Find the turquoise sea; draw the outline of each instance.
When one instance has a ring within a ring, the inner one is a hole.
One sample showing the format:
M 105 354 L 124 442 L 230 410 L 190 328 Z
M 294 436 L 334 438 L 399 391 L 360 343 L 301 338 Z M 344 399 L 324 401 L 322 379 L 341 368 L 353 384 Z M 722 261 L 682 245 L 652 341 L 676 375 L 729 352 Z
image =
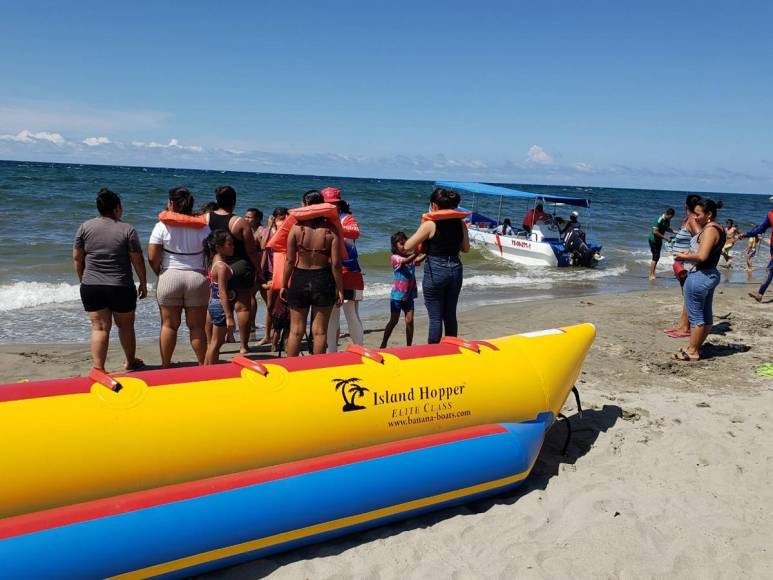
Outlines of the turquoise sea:
M 433 182 L 159 168 L 79 165 L 0 161 L 0 343 L 24 342 L 37 343 L 88 341 L 89 325 L 79 302 L 77 280 L 71 261 L 71 241 L 79 223 L 96 215 L 94 200 L 100 187 L 109 187 L 123 198 L 124 220 L 136 227 L 143 242 L 147 239 L 171 187 L 185 185 L 194 192 L 197 207 L 212 199 L 215 186 L 232 185 L 238 193 L 237 213 L 256 206 L 268 215 L 275 206 L 296 207 L 304 190 L 329 186 L 341 188 L 364 232 L 358 246 L 367 280 L 362 312 L 367 328 L 377 328 L 388 315 L 388 297 L 391 280 L 389 261 L 389 236 L 398 229 L 410 234 L 418 225 L 421 213 L 426 210 Z M 468 309 L 481 304 L 544 299 L 560 296 L 632 291 L 650 287 L 646 274 L 649 258 L 647 236 L 651 223 L 669 206 L 676 208 L 679 217 L 687 192 L 540 185 L 511 183 L 506 184 L 526 191 L 590 197 L 591 210 L 581 210 L 581 223 L 590 225 L 588 236 L 603 243 L 606 259 L 594 270 L 529 268 L 505 264 L 485 251 L 475 250 L 464 257 L 465 277 L 461 309 Z M 762 220 L 768 208 L 768 196 L 725 193 L 709 195 L 724 202 L 720 219 L 733 218 L 745 228 Z M 764 249 L 756 259 L 751 283 L 744 268 L 744 241 L 735 248 L 738 257 L 733 267 L 725 270 L 723 284 L 749 284 L 762 278 L 768 252 Z M 137 331 L 140 338 L 157 337 L 159 323 L 156 302 L 150 297 L 138 308 Z M 515 201 L 504 204 L 502 215 L 519 224 L 527 203 Z M 663 254 L 657 286 L 674 285 L 668 254 Z M 476 209 L 496 217 L 498 200 L 479 200 Z M 419 300 L 417 314 L 425 314 Z M 566 208 L 559 208 L 559 214 L 569 213 Z

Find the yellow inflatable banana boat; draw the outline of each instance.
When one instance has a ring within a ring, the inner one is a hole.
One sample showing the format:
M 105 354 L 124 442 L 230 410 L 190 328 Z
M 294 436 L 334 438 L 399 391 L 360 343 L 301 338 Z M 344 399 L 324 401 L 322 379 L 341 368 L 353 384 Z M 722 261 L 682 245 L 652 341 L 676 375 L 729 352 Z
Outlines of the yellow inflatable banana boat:
M 0 559 L 10 564 L 11 576 L 54 577 L 74 566 L 86 576 L 186 574 L 235 562 L 502 490 L 522 482 L 532 467 L 544 437 L 571 391 L 596 332 L 592 325 L 587 324 L 484 341 L 445 339 L 441 344 L 371 351 L 357 346 L 341 353 L 257 362 L 237 356 L 231 364 L 135 373 L 113 378 L 98 374 L 81 378 L 0 386 L 0 473 Z

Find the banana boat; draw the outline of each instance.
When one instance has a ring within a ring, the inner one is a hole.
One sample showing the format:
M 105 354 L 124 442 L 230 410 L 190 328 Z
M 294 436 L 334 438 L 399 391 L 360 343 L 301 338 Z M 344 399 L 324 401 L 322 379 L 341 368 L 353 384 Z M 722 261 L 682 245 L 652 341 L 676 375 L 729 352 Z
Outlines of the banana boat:
M 89 377 L 0 385 L 0 473 L 0 555 L 4 578 L 48 577 L 119 578 L 181 577 L 233 564 L 508 490 L 522 483 L 532 468 L 544 439 L 575 383 L 596 332 L 592 325 L 586 324 L 481 341 L 446 338 L 440 344 L 377 350 L 354 346 L 345 352 L 259 362 L 236 356 L 230 364 L 143 372 L 114 377 L 94 372 Z

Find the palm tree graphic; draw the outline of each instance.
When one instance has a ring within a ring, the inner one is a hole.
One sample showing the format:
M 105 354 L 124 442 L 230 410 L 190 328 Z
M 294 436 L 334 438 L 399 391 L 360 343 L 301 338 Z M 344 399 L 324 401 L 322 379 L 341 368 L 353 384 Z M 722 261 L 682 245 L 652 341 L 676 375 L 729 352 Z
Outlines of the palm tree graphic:
M 350 378 L 348 379 L 333 379 L 336 391 L 340 390 L 344 401 L 344 405 L 342 409 L 345 412 L 364 409 L 367 407 L 355 403 L 356 397 L 362 397 L 369 389 L 358 384 L 361 379 L 357 378 Z M 347 397 L 347 389 L 350 396 L 351 397 Z

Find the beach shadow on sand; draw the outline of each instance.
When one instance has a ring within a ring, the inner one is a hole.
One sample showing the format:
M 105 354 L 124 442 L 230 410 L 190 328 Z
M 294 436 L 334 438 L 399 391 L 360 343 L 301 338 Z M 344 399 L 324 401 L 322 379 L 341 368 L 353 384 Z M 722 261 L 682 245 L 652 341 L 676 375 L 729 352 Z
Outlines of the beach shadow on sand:
M 511 505 L 524 496 L 536 490 L 545 490 L 550 480 L 560 472 L 562 464 L 571 465 L 590 451 L 600 434 L 612 428 L 623 415 L 621 407 L 614 405 L 605 405 L 600 409 L 584 410 L 581 418 L 577 412 L 569 417 L 572 427 L 572 438 L 565 454 L 561 454 L 568 434 L 564 421 L 557 421 L 548 432 L 537 460 L 531 473 L 522 485 L 516 489 L 499 495 L 426 514 L 389 525 L 385 525 L 326 542 L 317 543 L 306 547 L 240 565 L 210 574 L 208 577 L 234 580 L 251 579 L 264 577 L 289 564 L 303 560 L 340 554 L 354 547 L 396 535 L 411 530 L 429 527 L 454 517 L 482 513 L 497 505 Z

